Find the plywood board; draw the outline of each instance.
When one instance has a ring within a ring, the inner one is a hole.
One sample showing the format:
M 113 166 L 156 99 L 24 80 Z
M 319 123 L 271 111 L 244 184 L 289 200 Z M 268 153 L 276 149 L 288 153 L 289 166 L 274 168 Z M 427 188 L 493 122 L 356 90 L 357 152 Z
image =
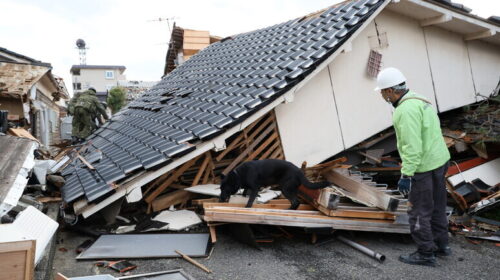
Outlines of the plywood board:
M 33 279 L 34 270 L 35 240 L 22 240 L 24 241 L 5 242 L 0 244 L 0 280 L 24 280 Z
M 477 40 L 468 41 L 467 44 L 472 72 L 472 75 L 476 91 L 483 96 L 489 96 L 497 86 L 500 75 L 500 53 L 498 50 L 498 46 Z
M 195 233 L 193 234 L 138 234 L 116 235 L 103 235 L 98 238 L 91 247 L 80 254 L 76 259 L 108 259 L 131 258 L 148 258 L 171 257 L 179 257 L 175 250 L 180 250 L 185 254 L 194 257 L 202 257 L 207 255 L 208 249 L 209 234 L 201 233 Z

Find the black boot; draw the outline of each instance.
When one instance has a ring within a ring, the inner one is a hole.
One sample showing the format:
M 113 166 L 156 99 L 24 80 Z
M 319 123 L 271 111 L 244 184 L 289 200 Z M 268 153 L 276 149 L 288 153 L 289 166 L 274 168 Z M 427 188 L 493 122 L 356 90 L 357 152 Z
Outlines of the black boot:
M 438 247 L 438 249 L 434 251 L 435 256 L 442 257 L 451 256 L 452 254 L 451 248 L 447 245 L 446 246 L 442 246 Z
M 436 266 L 436 261 L 435 257 L 433 253 L 424 253 L 417 251 L 413 253 L 408 255 L 401 255 L 399 258 L 400 261 L 408 264 L 419 265 L 431 266 L 432 267 Z

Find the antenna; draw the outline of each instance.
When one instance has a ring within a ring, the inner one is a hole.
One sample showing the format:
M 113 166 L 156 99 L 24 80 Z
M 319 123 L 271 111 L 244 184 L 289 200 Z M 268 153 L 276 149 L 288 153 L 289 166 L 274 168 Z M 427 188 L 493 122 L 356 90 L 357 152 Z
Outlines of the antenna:
M 173 32 L 172 31 L 170 25 L 170 21 L 174 21 L 176 19 L 180 19 L 177 17 L 172 17 L 168 18 L 160 18 L 153 20 L 149 20 L 151 23 L 151 21 L 155 22 L 157 21 L 159 22 L 166 21 L 169 29 L 169 33 Z
M 78 39 L 76 42 L 77 49 L 79 50 L 80 65 L 86 65 L 86 50 L 88 49 L 84 40 L 82 39 Z

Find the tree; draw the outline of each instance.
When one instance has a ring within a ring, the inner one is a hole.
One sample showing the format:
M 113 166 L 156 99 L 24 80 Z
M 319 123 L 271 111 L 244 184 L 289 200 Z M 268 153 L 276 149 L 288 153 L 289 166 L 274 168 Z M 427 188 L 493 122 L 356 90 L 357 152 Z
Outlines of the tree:
M 110 108 L 113 114 L 119 111 L 126 103 L 126 89 L 125 89 L 121 87 L 113 87 L 109 92 L 107 99 L 107 104 Z

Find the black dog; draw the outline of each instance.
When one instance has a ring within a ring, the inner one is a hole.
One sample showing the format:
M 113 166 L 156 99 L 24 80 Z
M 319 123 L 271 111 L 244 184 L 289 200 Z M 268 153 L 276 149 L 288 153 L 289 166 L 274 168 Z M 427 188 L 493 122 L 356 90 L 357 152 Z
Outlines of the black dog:
M 229 172 L 226 176 L 222 175 L 220 202 L 225 202 L 229 200 L 230 196 L 234 194 L 241 188 L 245 189 L 244 195 L 249 192 L 250 196 L 246 207 L 251 207 L 258 194 L 259 188 L 275 184 L 279 184 L 284 195 L 291 203 L 290 209 L 297 209 L 300 204 L 297 195 L 299 186 L 302 185 L 310 189 L 320 189 L 332 185 L 328 182 L 310 183 L 300 169 L 293 164 L 285 160 L 267 159 L 246 162 Z

